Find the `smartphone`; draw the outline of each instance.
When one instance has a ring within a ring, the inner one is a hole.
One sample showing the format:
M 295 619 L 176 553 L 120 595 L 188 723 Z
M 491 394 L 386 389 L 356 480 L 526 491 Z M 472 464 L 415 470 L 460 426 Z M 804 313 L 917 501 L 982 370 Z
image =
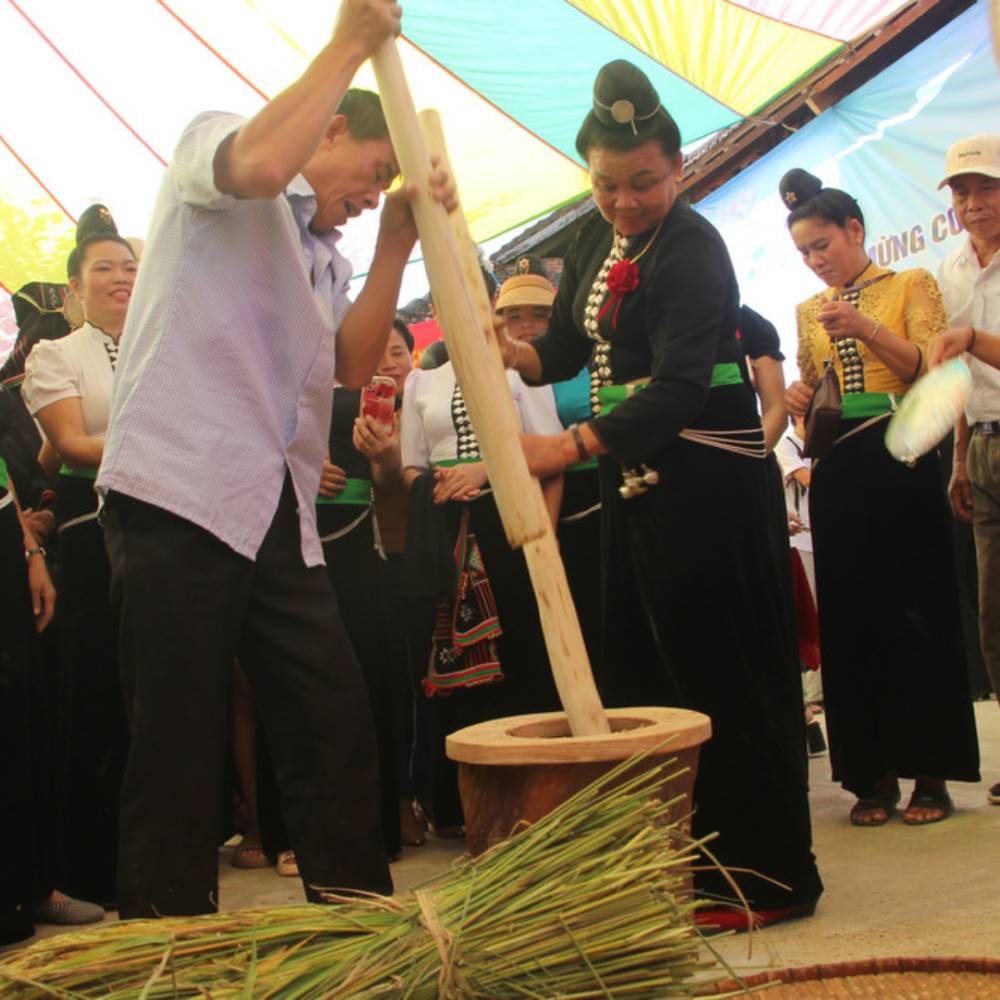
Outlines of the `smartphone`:
M 393 427 L 396 390 L 396 384 L 394 379 L 384 376 L 375 376 L 371 381 L 362 391 L 361 398 L 360 413 L 362 417 L 370 416 L 389 433 Z

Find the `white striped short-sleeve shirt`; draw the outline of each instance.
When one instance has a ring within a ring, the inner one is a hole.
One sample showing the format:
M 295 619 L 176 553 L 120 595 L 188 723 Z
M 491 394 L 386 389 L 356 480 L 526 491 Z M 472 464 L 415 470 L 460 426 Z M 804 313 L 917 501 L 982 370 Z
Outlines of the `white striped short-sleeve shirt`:
M 323 564 L 316 528 L 314 503 L 328 440 L 333 388 L 336 331 L 351 302 L 346 294 L 351 266 L 335 247 L 340 233 L 314 234 L 308 226 L 316 210 L 316 196 L 301 174 L 276 199 L 237 199 L 216 189 L 213 160 L 220 144 L 243 124 L 242 117 L 206 112 L 185 129 L 162 182 L 120 346 L 107 439 L 96 488 L 103 494 L 111 489 L 168 510 L 206 529 L 241 555 L 254 559 L 276 511 L 287 466 L 298 498 L 302 554 L 307 566 Z
M 403 467 L 426 468 L 436 463 L 455 459 L 458 455 L 458 437 L 452 414 L 452 398 L 456 382 L 454 369 L 450 361 L 435 369 L 427 370 L 416 368 L 407 376 L 402 407 L 400 436 Z M 551 386 L 528 387 L 514 369 L 506 369 L 506 375 L 521 428 L 527 434 L 557 434 L 563 432 Z

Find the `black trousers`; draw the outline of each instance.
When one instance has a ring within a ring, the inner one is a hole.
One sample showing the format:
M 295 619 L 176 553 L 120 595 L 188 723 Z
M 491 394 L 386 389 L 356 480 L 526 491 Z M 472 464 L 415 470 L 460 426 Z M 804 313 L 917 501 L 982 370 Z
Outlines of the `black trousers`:
M 278 508 L 255 561 L 239 556 L 210 533 L 155 506 L 112 492 L 105 508 L 105 536 L 112 568 L 112 602 L 119 616 L 123 683 L 131 720 L 132 738 L 122 791 L 118 891 L 121 918 L 207 913 L 217 909 L 217 872 L 231 666 L 237 655 L 251 683 L 270 745 L 286 823 L 309 900 L 318 901 L 317 886 L 388 893 L 392 890 L 379 824 L 379 784 L 372 724 L 366 689 L 323 566 L 307 568 L 302 560 L 295 495 L 287 478 Z

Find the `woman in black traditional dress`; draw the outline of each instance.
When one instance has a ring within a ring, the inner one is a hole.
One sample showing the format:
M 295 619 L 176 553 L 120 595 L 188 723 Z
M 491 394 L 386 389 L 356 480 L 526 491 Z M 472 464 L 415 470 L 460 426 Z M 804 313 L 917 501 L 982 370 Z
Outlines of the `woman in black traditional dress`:
M 420 846 L 426 842 L 426 824 L 416 808 L 416 785 L 423 764 L 418 755 L 426 740 L 426 701 L 420 693 L 420 679 L 414 672 L 407 627 L 407 608 L 401 590 L 402 566 L 405 547 L 409 494 L 402 480 L 402 461 L 398 418 L 390 431 L 369 416 L 355 420 L 353 444 L 369 460 L 374 490 L 375 511 L 384 558 L 380 560 L 381 593 L 387 617 L 388 630 L 382 637 L 383 655 L 393 664 L 392 685 L 389 695 L 396 711 L 393 739 L 396 747 L 396 784 L 399 797 L 400 838 L 403 846 Z M 394 381 L 396 388 L 396 413 L 400 411 L 407 377 L 413 368 L 414 338 L 406 324 L 396 316 L 377 375 Z
M 41 648 L 37 636 L 51 623 L 56 596 L 45 562 L 45 551 L 32 532 L 28 519 L 19 512 L 16 493 L 5 462 L 0 456 L 0 677 L 0 794 L 4 818 L 0 828 L 0 946 L 32 936 L 35 922 L 79 924 L 103 920 L 103 910 L 98 906 L 70 898 L 54 889 L 56 866 L 50 842 L 51 831 L 42 827 L 50 818 L 48 755 L 45 751 L 51 729 L 46 692 L 39 690 Z M 8 427 L 16 401 L 8 398 L 0 408 L 0 438 Z
M 115 901 L 119 794 L 128 742 L 127 724 L 119 677 L 117 632 L 109 603 L 110 571 L 101 528 L 97 522 L 98 500 L 93 486 L 102 455 L 110 405 L 112 378 L 137 267 L 131 246 L 118 233 L 105 207 L 92 205 L 81 217 L 76 236 L 77 244 L 67 261 L 70 286 L 82 303 L 86 320 L 81 328 L 60 339 L 38 342 L 27 359 L 22 396 L 63 462 L 58 479 L 55 507 L 59 536 L 60 584 L 59 622 L 63 661 L 69 680 L 69 750 L 63 825 L 67 859 L 66 885 L 71 893 L 113 906 Z
M 534 595 L 523 553 L 509 546 L 451 361 L 429 371 L 413 370 L 406 381 L 401 424 L 403 479 L 411 491 L 402 584 L 411 609 L 414 664 L 427 667 L 423 685 L 430 700 L 430 788 L 425 790 L 421 801 L 437 833 L 460 835 L 464 822 L 458 794 L 456 765 L 444 755 L 445 736 L 454 730 L 493 718 L 558 708 L 558 703 Z M 506 374 L 522 429 L 530 433 L 552 432 L 560 427 L 553 400 L 526 387 L 514 372 Z M 561 494 L 561 475 L 542 484 L 551 517 L 556 521 Z
M 797 657 L 786 604 L 788 564 L 778 565 L 768 520 L 773 512 L 763 434 L 737 333 L 740 306 L 737 284 L 725 245 L 713 227 L 678 199 L 681 166 L 679 131 L 644 74 L 625 61 L 603 67 L 594 86 L 594 107 L 577 136 L 577 149 L 589 165 L 599 216 L 583 228 L 567 259 L 549 330 L 532 344 L 504 341 L 504 359 L 531 381 L 555 382 L 572 376 L 590 359 L 594 418 L 560 435 L 523 439 L 530 466 L 537 475 L 550 474 L 597 453 L 600 457 L 606 654 L 598 680 L 607 705 L 676 705 L 705 712 L 712 720 L 713 736 L 702 748 L 695 794 L 694 833 L 721 835 L 712 846 L 725 865 L 765 875 L 735 875 L 761 923 L 811 914 L 822 889 L 811 850 L 802 700 Z M 745 915 L 724 906 L 705 909 L 698 919 L 712 927 L 746 927 Z M 722 876 L 704 871 L 696 876 L 696 890 L 710 900 L 733 895 Z
M 378 752 L 383 833 L 387 856 L 393 860 L 401 851 L 400 813 L 397 774 L 398 703 L 409 680 L 406 663 L 400 661 L 396 644 L 388 640 L 392 629 L 384 587 L 384 552 L 374 505 L 373 473 L 368 458 L 354 446 L 355 424 L 359 418 L 362 391 L 339 386 L 334 390 L 329 449 L 329 462 L 343 471 L 346 479 L 333 496 L 322 486 L 317 502 L 317 524 L 324 551 L 327 573 L 333 586 L 348 635 L 361 666 L 369 692 Z
M 830 454 L 814 463 L 809 493 L 827 721 L 833 777 L 857 797 L 849 818 L 857 826 L 881 826 L 897 811 L 900 777 L 916 779 L 903 822 L 918 825 L 944 820 L 954 811 L 945 780 L 979 781 L 979 756 L 955 580 L 950 521 L 937 453 L 932 451 L 910 466 L 894 460 L 884 446 L 885 423 L 896 403 L 924 368 L 924 352 L 932 336 L 948 327 L 937 282 L 925 269 L 890 271 L 873 264 L 866 253 L 863 213 L 854 198 L 841 190 L 824 188 L 818 178 L 800 169 L 785 174 L 780 190 L 787 209 L 789 231 L 806 264 L 830 288 L 801 303 L 797 312 L 801 380 L 788 389 L 788 409 L 802 415 L 828 361 L 832 364 L 843 393 L 839 437 Z

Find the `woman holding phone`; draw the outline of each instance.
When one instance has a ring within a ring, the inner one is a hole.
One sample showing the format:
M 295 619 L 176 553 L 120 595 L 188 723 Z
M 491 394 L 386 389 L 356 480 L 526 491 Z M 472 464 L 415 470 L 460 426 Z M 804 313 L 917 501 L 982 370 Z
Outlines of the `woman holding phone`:
M 404 566 L 404 592 L 411 605 L 415 665 L 426 668 L 423 686 L 430 699 L 430 787 L 421 798 L 437 834 L 461 834 L 464 822 L 458 795 L 456 766 L 443 753 L 446 733 L 487 719 L 559 708 L 532 586 L 522 552 L 509 547 L 456 374 L 450 361 L 432 370 L 414 370 L 407 379 L 401 419 L 402 475 L 411 495 Z M 522 429 L 529 433 L 551 433 L 561 428 L 553 398 L 529 389 L 514 372 L 507 379 Z M 551 518 L 556 524 L 562 492 L 562 476 L 556 476 L 541 484 Z
M 893 272 L 873 264 L 866 251 L 863 213 L 854 198 L 802 170 L 791 170 L 781 180 L 780 193 L 788 210 L 788 230 L 805 263 L 829 288 L 800 304 L 797 311 L 800 379 L 788 388 L 787 406 L 796 417 L 805 414 L 824 369 L 831 364 L 843 393 L 839 436 L 830 453 L 813 463 L 809 502 L 815 564 L 825 705 L 833 777 L 857 797 L 849 817 L 854 826 L 881 826 L 893 815 L 901 796 L 899 778 L 914 779 L 914 789 L 902 819 L 916 826 L 945 820 L 953 811 L 946 780 L 979 781 L 979 755 L 965 660 L 951 546 L 950 519 L 935 451 L 908 465 L 895 461 L 884 447 L 885 421 L 925 366 L 925 352 L 931 338 L 949 325 L 934 278 L 922 268 Z

